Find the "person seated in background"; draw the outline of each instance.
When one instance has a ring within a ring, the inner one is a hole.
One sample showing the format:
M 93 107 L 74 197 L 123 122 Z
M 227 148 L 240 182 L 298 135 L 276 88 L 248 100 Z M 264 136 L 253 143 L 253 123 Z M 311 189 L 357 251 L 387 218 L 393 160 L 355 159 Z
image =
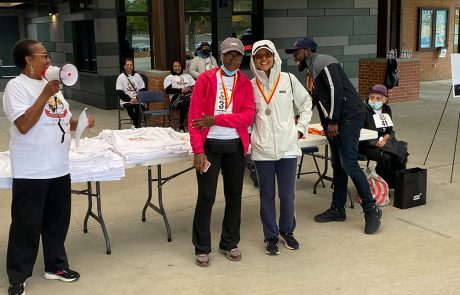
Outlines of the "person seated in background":
M 116 83 L 116 92 L 120 100 L 120 105 L 124 107 L 127 111 L 135 127 L 139 128 L 141 124 L 141 109 L 142 105 L 138 101 L 137 96 L 138 92 L 145 90 L 145 84 L 142 78 L 139 74 L 134 71 L 133 59 L 129 58 L 125 58 L 123 66 L 124 70 L 118 77 Z
M 390 188 L 394 188 L 396 171 L 406 168 L 407 158 L 407 143 L 402 141 L 397 141 L 393 127 L 392 116 L 392 112 L 390 107 L 387 103 L 389 99 L 387 89 L 384 85 L 376 84 L 370 90 L 366 100 L 367 112 L 364 128 L 378 131 L 378 138 L 360 142 L 359 149 L 360 153 L 366 155 L 368 159 L 377 162 L 376 171 L 387 183 Z
M 197 54 L 191 62 L 188 70 L 191 76 L 195 79 L 197 79 L 199 75 L 203 72 L 211 69 L 215 67 L 217 67 L 217 62 L 216 60 L 211 54 L 210 44 L 207 42 L 202 42 L 200 46 L 200 52 L 197 52 Z
M 182 63 L 178 60 L 173 60 L 171 64 L 171 74 L 165 77 L 163 85 L 165 90 L 169 95 L 170 100 L 172 108 L 179 109 L 180 114 L 179 123 L 179 132 L 185 132 L 184 122 L 189 109 L 190 103 L 190 99 L 195 81 L 191 75 L 183 73 Z

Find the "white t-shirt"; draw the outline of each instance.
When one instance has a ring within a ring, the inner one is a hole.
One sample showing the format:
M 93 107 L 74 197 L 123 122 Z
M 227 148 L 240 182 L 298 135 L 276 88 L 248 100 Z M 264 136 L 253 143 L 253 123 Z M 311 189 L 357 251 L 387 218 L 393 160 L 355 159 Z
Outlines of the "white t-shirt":
M 145 84 L 141 76 L 137 73 L 133 75 L 127 76 L 125 73 L 121 73 L 118 77 L 116 83 L 116 90 L 121 90 L 126 93 L 126 94 L 132 98 L 134 98 L 137 96 L 137 92 L 141 89 L 145 88 Z M 122 105 L 129 102 L 126 102 L 120 99 L 120 104 Z
M 185 87 L 190 87 L 195 85 L 195 81 L 191 75 L 190 74 L 186 74 L 176 75 L 171 74 L 166 77 L 165 77 L 163 85 L 164 89 L 166 89 L 170 85 L 175 89 L 181 89 Z M 171 99 L 175 95 L 173 94 L 169 94 L 169 98 Z
M 34 80 L 22 74 L 17 77 L 9 81 L 5 89 L 3 100 L 3 109 L 8 119 L 12 124 L 10 128 L 10 151 L 12 174 L 12 178 L 41 179 L 49 179 L 63 176 L 69 173 L 69 151 L 71 138 L 70 131 L 70 119 L 72 114 L 69 109 L 69 105 L 65 100 L 61 92 L 49 98 L 37 123 L 25 134 L 21 134 L 13 122 L 27 111 L 35 102 L 38 98 L 47 82 L 46 80 Z M 58 125 L 59 117 L 60 123 L 65 132 L 64 142 L 61 144 L 62 133 Z
M 234 79 L 237 79 L 237 74 L 231 77 L 224 76 L 223 75 L 221 79 L 220 71 L 217 71 L 217 92 L 214 111 L 214 115 L 223 114 L 232 114 L 233 104 L 233 100 L 226 109 L 226 99 L 222 85 L 224 81 L 227 94 L 228 101 L 232 96 Z M 237 128 L 233 128 L 213 125 L 210 130 L 206 138 L 225 139 L 232 139 L 239 138 L 239 135 L 236 129 Z

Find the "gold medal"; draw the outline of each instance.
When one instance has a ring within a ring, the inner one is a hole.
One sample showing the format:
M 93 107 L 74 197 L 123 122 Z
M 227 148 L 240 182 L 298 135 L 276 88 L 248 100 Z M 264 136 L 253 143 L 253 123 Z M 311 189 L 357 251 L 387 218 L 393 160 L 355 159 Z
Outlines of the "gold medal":
M 271 115 L 271 111 L 268 107 L 265 111 L 266 116 L 267 115 Z

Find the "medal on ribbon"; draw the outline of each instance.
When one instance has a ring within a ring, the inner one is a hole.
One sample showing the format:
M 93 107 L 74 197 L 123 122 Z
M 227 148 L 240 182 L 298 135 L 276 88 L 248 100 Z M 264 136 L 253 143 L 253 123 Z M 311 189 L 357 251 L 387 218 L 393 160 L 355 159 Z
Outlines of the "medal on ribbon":
M 265 111 L 265 113 L 267 116 L 271 115 L 271 110 L 269 106 L 271 100 L 275 92 L 280 79 L 280 74 L 278 74 L 278 76 L 275 82 L 269 95 L 267 96 L 264 92 L 262 87 L 257 79 L 256 80 L 257 85 L 267 105 L 267 107 Z

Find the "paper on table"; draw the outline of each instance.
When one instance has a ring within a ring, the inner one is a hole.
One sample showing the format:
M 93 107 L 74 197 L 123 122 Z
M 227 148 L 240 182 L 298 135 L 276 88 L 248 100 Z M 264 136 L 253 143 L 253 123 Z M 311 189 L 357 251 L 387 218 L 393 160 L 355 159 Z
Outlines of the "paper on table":
M 78 121 L 75 133 L 75 148 L 78 149 L 79 141 L 84 130 L 87 126 L 87 123 L 88 119 L 86 113 L 87 108 L 85 108 L 80 115 Z

